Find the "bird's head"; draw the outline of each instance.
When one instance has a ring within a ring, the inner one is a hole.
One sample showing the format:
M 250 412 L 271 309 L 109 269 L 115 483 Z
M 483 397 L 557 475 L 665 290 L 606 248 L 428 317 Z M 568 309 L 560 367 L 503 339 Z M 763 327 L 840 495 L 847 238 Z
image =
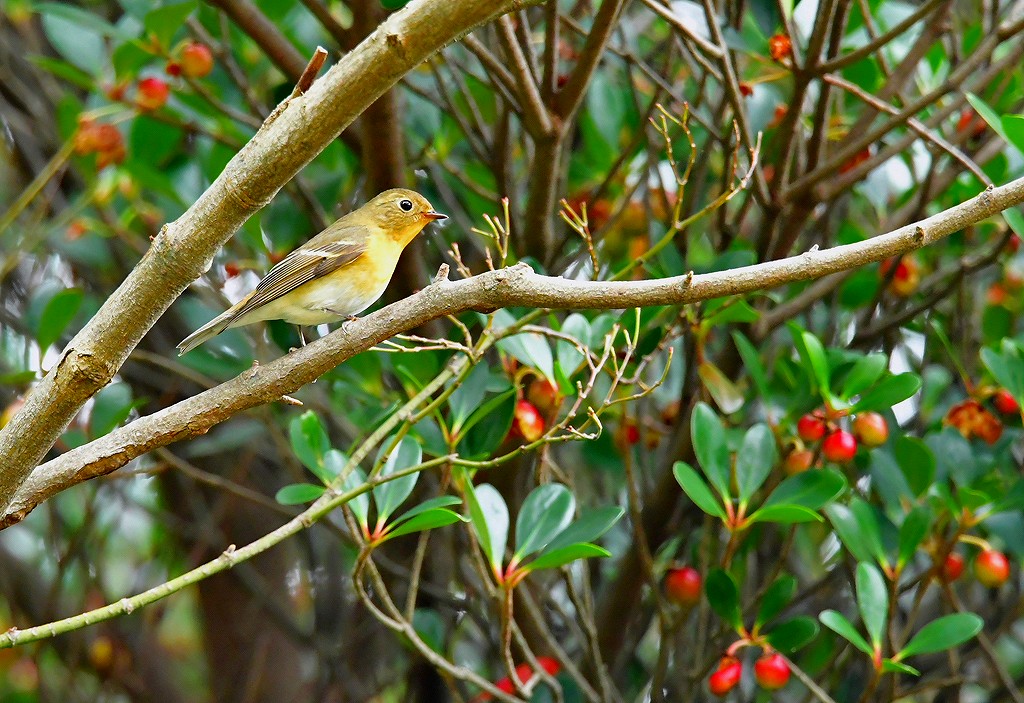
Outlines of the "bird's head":
M 435 211 L 426 198 L 414 191 L 406 189 L 391 189 L 381 193 L 368 202 L 364 207 L 373 223 L 383 228 L 394 237 L 404 241 L 413 237 L 426 225 L 433 221 L 446 219 L 447 215 Z

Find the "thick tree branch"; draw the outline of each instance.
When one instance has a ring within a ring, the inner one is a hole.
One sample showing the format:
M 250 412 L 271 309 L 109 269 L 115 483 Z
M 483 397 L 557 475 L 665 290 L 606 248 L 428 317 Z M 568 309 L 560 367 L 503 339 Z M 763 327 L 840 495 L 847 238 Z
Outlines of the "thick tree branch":
M 213 426 L 246 409 L 282 398 L 354 355 L 386 339 L 438 317 L 468 310 L 516 306 L 558 309 L 610 309 L 683 304 L 765 289 L 796 281 L 813 279 L 886 259 L 938 241 L 955 232 L 1024 201 L 1024 177 L 999 188 L 989 188 L 971 200 L 923 220 L 858 243 L 811 251 L 784 259 L 713 273 L 640 281 L 617 282 L 572 280 L 538 275 L 524 264 L 456 281 L 440 280 L 417 294 L 386 307 L 303 348 L 188 399 L 132 423 L 40 466 L 22 487 L 0 520 L 3 527 L 17 522 L 48 497 L 74 484 L 113 471 L 152 449 L 203 434 Z
M 57 363 L 31 393 L 19 414 L 0 432 L 0 455 L 5 458 L 0 480 L 0 502 L 5 506 L 88 398 L 108 383 L 131 351 L 179 294 L 211 265 L 215 253 L 246 220 L 267 203 L 304 166 L 325 148 L 357 115 L 408 72 L 447 43 L 494 16 L 529 5 L 531 0 L 466 0 L 454 5 L 444 0 L 414 0 L 405 9 L 393 15 L 303 95 L 285 100 L 187 213 L 163 228 L 145 256 L 84 329 L 72 340 Z

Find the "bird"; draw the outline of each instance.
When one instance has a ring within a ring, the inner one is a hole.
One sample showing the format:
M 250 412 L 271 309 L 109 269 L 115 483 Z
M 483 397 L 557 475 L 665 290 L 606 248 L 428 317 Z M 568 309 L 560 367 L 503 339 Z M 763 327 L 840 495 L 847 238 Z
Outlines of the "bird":
M 400 255 L 406 246 L 431 222 L 447 219 L 447 215 L 437 212 L 425 197 L 412 190 L 397 188 L 384 191 L 359 208 L 342 217 L 288 255 L 272 268 L 251 293 L 180 342 L 177 347 L 179 357 L 227 329 L 277 318 L 296 325 L 316 325 L 352 319 L 371 305 L 382 295 L 393 274 Z

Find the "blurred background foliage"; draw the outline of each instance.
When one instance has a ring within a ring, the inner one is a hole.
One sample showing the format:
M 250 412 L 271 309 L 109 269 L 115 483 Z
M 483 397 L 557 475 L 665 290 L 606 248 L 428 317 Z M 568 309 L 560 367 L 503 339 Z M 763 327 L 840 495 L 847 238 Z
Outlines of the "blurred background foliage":
M 1024 536 L 1020 401 L 1024 398 L 1022 215 L 1015 209 L 897 260 L 749 296 L 678 308 L 560 314 L 514 309 L 441 320 L 347 362 L 297 394 L 304 407 L 275 403 L 236 417 L 197 440 L 155 451 L 115 473 L 65 491 L 0 536 L 0 624 L 21 628 L 88 610 L 152 586 L 270 531 L 324 491 L 350 453 L 470 346 L 478 353 L 430 414 L 399 422 L 378 463 L 387 474 L 434 460 L 439 467 L 329 517 L 274 550 L 129 616 L 0 654 L 0 700 L 432 701 L 489 699 L 463 675 L 468 670 L 523 700 L 710 700 L 709 689 L 742 700 L 768 700 L 758 647 L 779 649 L 802 674 L 773 696 L 786 701 L 1024 701 L 1024 639 L 1019 607 Z M 230 331 L 179 360 L 172 350 L 180 338 L 248 291 L 277 260 L 328 223 L 389 186 L 413 186 L 453 218 L 409 247 L 383 304 L 424 286 L 443 261 L 464 274 L 519 260 L 548 273 L 584 278 L 649 278 L 723 270 L 865 239 L 935 213 L 1024 174 L 1021 2 L 847 0 L 551 0 L 480 28 L 407 75 L 238 232 L 204 275 L 153 328 L 117 376 L 66 430 L 51 457 L 234 376 L 297 345 L 297 332 L 283 323 Z M 161 226 L 187 210 L 291 88 L 317 44 L 330 48 L 333 63 L 403 3 L 374 0 L 219 0 L 180 2 L 2 0 L 0 17 L 0 425 L 146 250 Z M 394 635 L 366 604 L 389 595 L 417 635 Z M 416 538 L 375 522 L 420 504 Z M 457 668 L 430 661 L 424 645 Z

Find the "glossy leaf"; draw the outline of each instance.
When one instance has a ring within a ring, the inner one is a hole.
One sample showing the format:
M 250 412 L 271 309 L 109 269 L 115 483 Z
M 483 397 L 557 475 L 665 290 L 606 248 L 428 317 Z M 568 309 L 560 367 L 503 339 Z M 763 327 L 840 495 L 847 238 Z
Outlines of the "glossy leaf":
M 866 562 L 859 562 L 856 569 L 856 590 L 859 609 L 871 642 L 876 648 L 880 647 L 888 615 L 888 593 L 885 580 L 878 568 L 873 564 Z
M 414 488 L 419 476 L 419 472 L 406 475 L 376 486 L 372 492 L 377 511 L 377 524 L 383 524 L 408 497 Z M 384 478 L 420 464 L 422 460 L 422 449 L 414 438 L 405 435 L 397 444 L 388 456 L 380 471 L 379 477 Z M 382 452 L 394 441 L 390 438 L 383 443 Z
M 744 396 L 730 378 L 715 365 L 707 360 L 698 365 L 697 372 L 702 384 L 711 396 L 717 406 L 726 414 L 730 414 L 739 410 L 744 404 Z
M 328 436 L 319 417 L 312 411 L 307 411 L 297 417 L 293 417 L 289 424 L 289 434 L 292 450 L 299 459 L 313 474 L 323 479 L 323 455 L 330 447 Z
M 730 495 L 731 469 L 730 456 L 726 442 L 725 430 L 719 417 L 707 404 L 702 402 L 697 404 L 692 414 L 691 433 L 695 453 L 701 468 L 711 483 L 727 501 Z
M 758 509 L 746 519 L 751 523 L 766 523 L 789 524 L 823 521 L 823 519 L 816 511 L 801 505 L 787 504 L 779 504 Z
M 848 641 L 861 651 L 869 655 L 873 655 L 873 649 L 847 618 L 837 611 L 831 610 L 825 610 L 819 616 L 820 622 L 833 631 Z
M 509 520 L 508 510 L 503 498 L 493 486 L 485 484 L 473 488 L 471 483 L 466 484 L 466 496 L 470 512 L 470 519 L 481 548 L 496 574 L 500 569 L 508 536 Z
M 766 590 L 759 606 L 757 617 L 755 622 L 756 626 L 761 626 L 771 621 L 786 607 L 795 595 L 797 588 L 797 580 L 789 574 L 784 574 L 772 582 Z
M 829 368 L 824 349 L 817 337 L 790 323 L 790 331 L 802 365 L 811 384 L 811 392 L 818 392 L 826 399 L 831 399 L 831 393 L 829 385 L 830 377 Z
M 921 387 L 921 379 L 918 375 L 908 372 L 885 378 L 863 394 L 850 411 L 854 412 L 875 411 L 886 410 L 916 394 Z
M 928 446 L 918 438 L 902 435 L 897 440 L 895 444 L 895 457 L 910 489 L 915 497 L 923 495 L 934 482 L 936 473 L 936 459 L 934 454 Z
M 557 340 L 556 345 L 556 356 L 558 365 L 565 379 L 570 380 L 584 360 L 584 356 L 577 346 L 565 340 Z M 585 346 L 590 343 L 592 331 L 589 321 L 582 315 L 578 313 L 573 313 L 567 316 L 561 327 L 561 332 L 580 341 Z
M 848 400 L 859 394 L 876 383 L 888 367 L 888 357 L 882 353 L 873 353 L 860 358 L 854 365 L 844 380 L 841 397 Z
M 833 469 L 806 471 L 786 479 L 771 493 L 762 506 L 762 510 L 777 505 L 798 505 L 814 510 L 818 510 L 841 494 L 846 488 L 846 480 L 843 475 Z
M 825 512 L 841 542 L 855 559 L 861 562 L 874 560 L 874 554 L 860 537 L 857 519 L 850 508 L 844 505 L 835 503 L 825 508 Z
M 463 381 L 450 395 L 447 402 L 450 409 L 449 425 L 453 434 L 458 434 L 463 424 L 483 403 L 490 378 L 490 369 L 486 363 L 482 363 L 475 366 Z
M 392 520 L 391 525 L 396 526 L 406 520 L 410 519 L 421 513 L 431 510 L 448 507 L 463 502 L 458 497 L 449 495 L 442 495 L 427 500 L 403 513 Z
M 882 671 L 888 673 L 901 673 L 913 676 L 920 676 L 920 671 L 908 665 L 889 659 L 883 659 L 882 664 Z
M 46 351 L 53 343 L 57 341 L 74 318 L 81 306 L 84 296 L 81 290 L 74 288 L 68 288 L 57 293 L 47 302 L 40 317 L 36 337 L 41 350 Z
M 725 521 L 726 516 L 722 504 L 712 493 L 709 487 L 693 468 L 684 462 L 675 462 L 673 470 L 677 481 L 688 497 L 704 512 Z
M 449 525 L 459 521 L 468 523 L 468 519 L 451 510 L 444 508 L 437 508 L 424 511 L 406 520 L 387 533 L 386 540 L 404 535 L 433 529 Z
M 356 519 L 365 531 L 368 527 L 368 515 L 370 500 L 370 495 L 368 490 L 355 496 L 348 501 L 347 506 L 352 512 Z M 366 476 L 359 467 L 354 467 L 342 483 L 341 489 L 343 493 L 354 490 L 366 484 Z M 328 461 L 333 461 L 329 457 L 334 450 L 328 453 Z
M 943 651 L 957 646 L 969 640 L 978 634 L 983 627 L 984 623 L 980 617 L 972 613 L 956 613 L 940 617 L 927 624 L 918 631 L 898 655 L 899 659 L 921 654 L 926 654 Z
M 741 616 L 739 602 L 739 594 L 737 586 L 731 575 L 722 569 L 714 569 L 709 573 L 705 583 L 705 590 L 709 603 L 716 614 L 736 629 L 741 628 Z
M 906 516 L 899 532 L 899 553 L 897 565 L 901 568 L 911 561 L 917 549 L 931 528 L 931 513 L 925 508 L 919 505 L 909 512 Z
M 769 398 L 769 388 L 766 371 L 758 351 L 748 338 L 738 331 L 732 331 L 732 338 L 747 371 L 750 375 L 758 392 L 760 398 Z
M 610 552 L 603 548 L 593 544 L 579 543 L 546 552 L 527 564 L 523 567 L 527 572 L 559 567 L 579 559 L 597 557 L 605 557 L 610 556 Z
M 498 348 L 511 355 L 523 364 L 539 371 L 552 383 L 556 383 L 554 372 L 554 362 L 550 346 L 546 338 L 539 334 L 530 332 L 517 334 L 504 338 L 497 342 Z
M 278 490 L 275 496 L 275 500 L 282 505 L 296 505 L 311 502 L 321 497 L 326 490 L 324 486 L 311 484 L 299 483 L 285 486 Z
M 760 423 L 750 428 L 746 433 L 736 459 L 736 480 L 741 503 L 746 503 L 762 485 L 778 458 L 775 438 L 770 428 L 766 424 Z
M 999 353 L 988 347 L 982 349 L 980 353 L 983 362 L 998 384 L 1010 392 L 1019 404 L 1024 400 L 1024 350 L 1011 339 L 1003 339 Z
M 117 427 L 128 418 L 134 406 L 131 387 L 127 383 L 115 382 L 105 387 L 95 396 L 89 418 L 89 433 L 92 438 L 96 438 L 106 435 Z
M 547 545 L 542 553 L 546 553 L 578 543 L 589 543 L 594 542 L 606 533 L 624 514 L 624 510 L 618 506 L 606 506 L 583 511 L 580 518 L 572 523 L 553 538 Z
M 820 628 L 815 620 L 806 616 L 800 616 L 781 623 L 772 628 L 766 636 L 770 644 L 776 649 L 786 654 L 792 654 L 806 645 L 816 637 Z
M 516 549 L 514 558 L 521 561 L 525 557 L 541 550 L 571 522 L 575 509 L 575 500 L 573 495 L 563 484 L 549 483 L 535 488 L 528 494 L 521 507 L 516 522 Z

